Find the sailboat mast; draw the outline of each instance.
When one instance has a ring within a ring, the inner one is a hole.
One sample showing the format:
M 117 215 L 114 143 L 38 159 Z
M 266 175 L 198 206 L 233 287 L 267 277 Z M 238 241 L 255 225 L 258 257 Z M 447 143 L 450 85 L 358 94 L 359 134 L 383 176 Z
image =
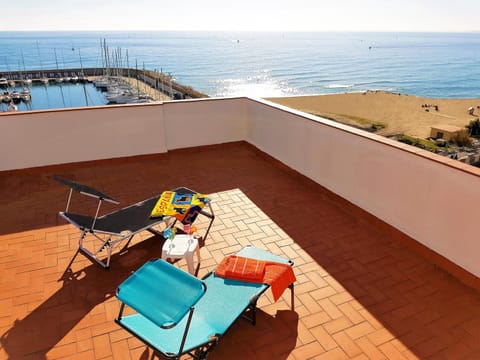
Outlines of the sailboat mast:
M 21 50 L 21 56 L 23 68 L 23 71 L 26 73 L 26 71 L 24 59 L 23 50 Z M 25 77 L 26 79 L 27 75 L 25 73 Z M 25 80 L 24 78 L 24 86 L 25 84 Z
M 40 54 L 39 45 L 38 41 L 36 41 L 36 45 L 39 58 L 39 61 L 41 70 L 41 74 L 42 80 L 45 76 L 43 71 L 43 67 L 41 58 Z
M 130 71 L 129 62 L 128 49 L 126 49 L 126 53 L 127 69 L 127 77 L 130 78 Z
M 58 63 L 57 55 L 56 50 L 54 47 L 54 53 L 56 62 L 56 66 L 57 70 L 59 70 Z
M 136 68 L 137 88 L 137 93 L 138 97 L 140 95 L 139 90 L 139 80 L 138 67 L 137 58 L 135 61 Z
M 106 39 L 104 39 L 104 44 L 103 49 L 104 49 L 105 67 L 105 75 L 108 76 L 109 76 L 109 61 L 108 52 L 108 48 L 106 44 Z
M 144 89 L 145 94 L 146 92 L 146 77 L 145 64 L 143 61 L 143 77 Z
M 78 50 L 79 56 L 80 65 L 81 69 L 81 75 L 84 76 L 83 68 L 82 59 L 80 51 L 80 47 Z

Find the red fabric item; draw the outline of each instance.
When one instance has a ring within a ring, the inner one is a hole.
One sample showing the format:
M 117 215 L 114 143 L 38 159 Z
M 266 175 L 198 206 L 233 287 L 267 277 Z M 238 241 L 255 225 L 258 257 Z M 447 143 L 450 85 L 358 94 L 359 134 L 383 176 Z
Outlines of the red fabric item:
M 264 277 L 265 271 L 265 262 L 253 259 L 235 256 L 232 256 L 228 262 L 225 271 L 225 276 L 229 278 L 241 280 L 245 281 L 258 282 L 262 282 Z
M 296 278 L 292 266 L 285 264 L 278 263 L 274 262 L 267 262 L 265 269 L 265 274 L 263 282 L 270 285 L 274 301 L 278 300 L 288 286 L 296 281 Z
M 289 285 L 297 281 L 291 265 L 268 261 L 262 261 L 233 255 L 224 258 L 215 271 L 215 275 L 226 278 L 249 282 L 262 283 L 270 285 L 274 301 L 277 301 Z M 260 276 L 262 266 L 264 270 L 262 276 Z

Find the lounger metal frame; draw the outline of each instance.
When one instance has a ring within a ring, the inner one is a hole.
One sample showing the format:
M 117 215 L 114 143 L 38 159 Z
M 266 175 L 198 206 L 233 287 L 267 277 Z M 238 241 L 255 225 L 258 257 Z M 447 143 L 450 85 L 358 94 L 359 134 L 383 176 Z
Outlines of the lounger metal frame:
M 58 212 L 60 216 L 79 229 L 81 233 L 78 242 L 78 250 L 74 257 L 80 252 L 89 259 L 106 269 L 110 268 L 111 257 L 116 248 L 121 252 L 126 250 L 135 235 L 143 231 L 148 231 L 153 234 L 162 236 L 163 231 L 177 223 L 177 219 L 172 216 L 168 216 L 153 218 L 149 215 L 160 197 L 160 195 L 150 198 L 113 212 L 99 217 L 101 205 L 105 201 L 119 205 L 118 201 L 94 188 L 56 176 L 53 178 L 70 188 L 65 211 Z M 71 202 L 73 191 L 97 199 L 98 203 L 94 217 L 75 214 L 68 212 Z M 209 212 L 203 209 L 197 213 L 209 218 L 210 222 L 202 239 L 207 237 L 215 217 L 210 203 L 208 203 Z M 98 245 L 88 248 L 85 243 L 85 239 L 91 235 Z M 197 193 L 190 189 L 182 187 L 171 190 L 191 194 Z
M 165 353 L 158 349 L 142 335 L 122 322 L 125 303 L 121 302 L 119 314 L 115 320 L 115 322 L 155 351 L 156 355 L 169 359 L 179 359 L 184 355 L 189 355 L 191 358 L 199 360 L 206 359 L 207 356 L 218 343 L 225 333 L 227 333 L 235 321 L 230 324 L 223 334 L 215 334 L 211 336 L 208 341 L 198 344 L 192 349 L 184 351 L 185 341 L 189 332 L 192 319 L 195 309 L 194 305 L 190 306 L 187 320 L 178 352 L 174 353 Z M 256 325 L 256 310 L 258 300 L 270 286 L 263 284 L 253 296 L 249 300 L 239 317 L 244 318 L 252 323 L 252 325 Z M 246 247 L 238 253 L 240 256 L 253 254 L 250 250 L 259 251 L 260 255 L 258 258 L 261 260 L 271 260 L 273 256 L 279 259 L 281 258 L 268 252 L 251 247 Z M 204 285 L 208 292 L 208 279 L 215 276 L 213 271 L 201 279 Z M 294 282 L 288 286 L 291 293 L 291 309 L 294 310 Z M 293 266 L 293 262 L 290 260 L 283 259 L 286 264 Z M 242 282 L 233 280 L 231 283 L 237 283 L 241 284 Z M 120 288 L 121 286 L 117 290 L 117 296 Z M 262 257 L 266 254 L 267 258 Z

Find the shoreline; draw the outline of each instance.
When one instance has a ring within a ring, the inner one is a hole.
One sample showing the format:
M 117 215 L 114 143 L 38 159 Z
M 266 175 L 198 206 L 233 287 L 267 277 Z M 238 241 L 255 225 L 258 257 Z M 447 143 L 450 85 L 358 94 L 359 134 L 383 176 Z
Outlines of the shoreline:
M 267 100 L 318 116 L 323 117 L 349 125 L 368 130 L 387 137 L 402 134 L 422 138 L 429 137 L 432 126 L 445 125 L 450 125 L 464 128 L 471 121 L 480 117 L 480 98 L 457 99 L 451 98 L 430 98 L 378 90 L 362 92 L 353 92 L 336 94 L 306 95 L 291 97 L 276 97 L 266 98 Z M 468 111 L 469 107 L 475 108 L 472 116 Z

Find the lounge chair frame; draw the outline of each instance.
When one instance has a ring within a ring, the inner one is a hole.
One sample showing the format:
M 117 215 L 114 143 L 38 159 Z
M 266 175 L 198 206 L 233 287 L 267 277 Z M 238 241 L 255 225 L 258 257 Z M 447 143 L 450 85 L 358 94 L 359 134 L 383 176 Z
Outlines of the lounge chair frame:
M 114 320 L 118 324 L 154 350 L 155 354 L 161 357 L 169 359 L 179 359 L 184 355 L 188 355 L 192 358 L 197 360 L 206 359 L 207 355 L 210 353 L 239 317 L 245 318 L 254 325 L 256 324 L 256 311 L 258 299 L 270 287 L 266 284 L 258 284 L 259 286 L 254 290 L 254 294 L 249 298 L 239 316 L 232 320 L 222 333 L 211 334 L 209 338 L 193 345 L 189 343 L 189 348 L 185 350 L 186 340 L 189 335 L 195 311 L 202 311 L 197 309 L 195 304 L 184 304 L 189 307 L 184 327 L 183 334 L 180 328 L 176 335 L 181 336 L 181 340 L 179 344 L 178 351 L 164 351 L 156 346 L 148 337 L 151 336 L 152 326 L 144 316 L 148 317 L 136 308 L 133 300 L 128 306 L 138 312 L 133 315 L 128 315 L 124 316 L 125 303 L 119 298 L 122 302 L 118 317 Z M 223 302 L 222 295 L 224 291 L 218 291 L 218 285 L 220 281 L 227 281 L 226 286 L 245 286 L 245 282 L 234 280 L 226 280 L 222 278 L 218 278 L 212 271 L 200 280 L 205 286 L 207 295 L 209 290 L 218 292 L 212 296 L 218 295 Z M 256 258 L 260 260 L 282 260 L 282 262 L 293 266 L 293 262 L 276 256 L 266 251 L 257 249 L 252 247 L 245 247 L 237 255 Z M 143 323 L 137 323 L 124 321 L 130 316 L 136 316 L 142 319 Z M 291 294 L 291 309 L 294 310 L 294 282 L 289 287 Z M 154 301 L 153 307 L 157 307 L 161 306 L 161 301 L 157 295 Z M 152 289 L 157 288 L 163 284 L 154 283 L 149 285 Z M 165 327 L 157 326 L 158 337 Z M 208 323 L 208 319 L 202 320 L 196 319 L 198 328 L 198 323 L 203 321 Z M 121 291 L 122 283 L 117 290 L 117 298 Z M 205 319 L 205 313 L 198 318 Z M 197 303 L 198 306 L 203 299 L 199 299 Z M 131 277 L 135 277 L 137 273 L 133 273 Z M 152 260 L 154 262 L 164 260 Z M 177 272 L 182 270 L 175 268 Z M 167 289 L 164 291 L 169 291 L 172 289 Z M 151 334 L 145 335 L 146 332 Z
M 120 253 L 126 250 L 135 235 L 143 231 L 148 231 L 153 234 L 162 236 L 164 230 L 176 225 L 177 219 L 172 216 L 168 216 L 152 218 L 150 214 L 161 195 L 158 195 L 105 215 L 99 216 L 101 205 L 105 201 L 115 204 L 120 202 L 92 187 L 74 182 L 55 175 L 54 179 L 70 188 L 65 211 L 58 212 L 60 216 L 79 229 L 81 233 L 78 242 L 78 250 L 75 256 L 79 252 L 95 263 L 106 269 L 110 268 L 111 257 L 114 251 L 118 249 Z M 69 213 L 69 209 L 74 191 L 99 200 L 94 217 Z M 210 202 L 208 202 L 208 212 L 205 208 L 197 213 L 211 219 L 202 238 L 206 239 L 215 218 Z M 179 193 L 194 194 L 193 190 L 183 187 L 171 190 Z M 97 245 L 87 246 L 84 241 L 90 234 Z

